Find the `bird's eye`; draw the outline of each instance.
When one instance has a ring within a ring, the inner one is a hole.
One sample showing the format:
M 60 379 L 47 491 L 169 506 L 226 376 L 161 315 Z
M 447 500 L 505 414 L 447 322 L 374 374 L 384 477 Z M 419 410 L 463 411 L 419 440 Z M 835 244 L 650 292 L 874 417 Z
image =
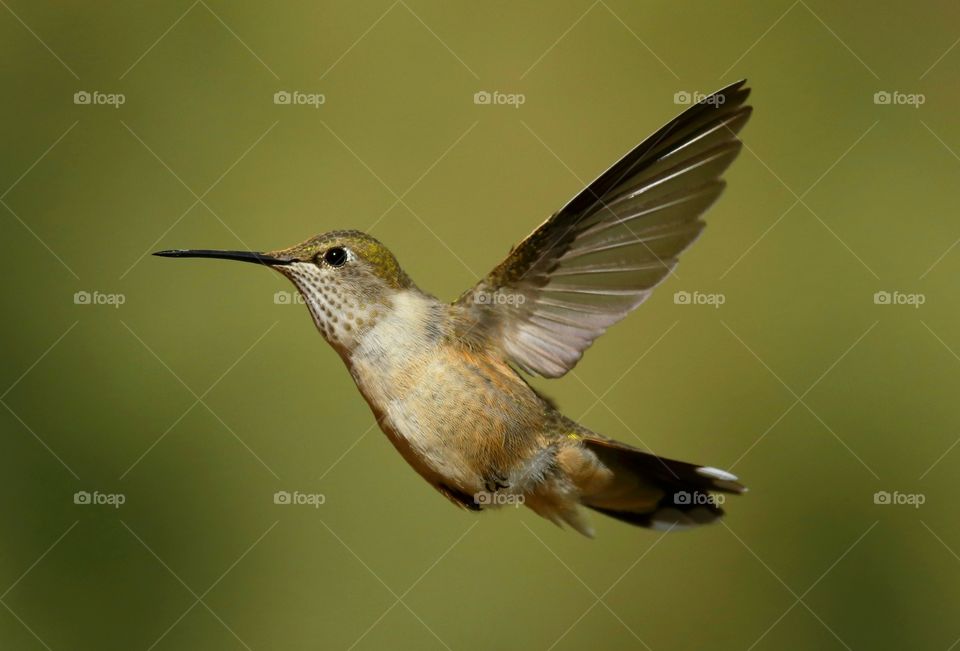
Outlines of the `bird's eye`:
M 329 249 L 324 253 L 323 258 L 326 263 L 334 267 L 341 267 L 346 261 L 347 257 L 347 253 L 345 249 L 341 247 L 334 247 Z

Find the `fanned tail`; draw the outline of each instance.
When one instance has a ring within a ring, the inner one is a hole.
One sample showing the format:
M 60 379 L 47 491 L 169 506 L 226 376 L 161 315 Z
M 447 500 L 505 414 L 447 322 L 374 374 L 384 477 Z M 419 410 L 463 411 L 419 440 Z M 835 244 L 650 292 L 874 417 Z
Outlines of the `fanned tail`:
M 662 458 L 615 441 L 598 437 L 583 437 L 581 441 L 584 447 L 595 455 L 613 476 L 599 486 L 585 489 L 580 496 L 581 503 L 596 511 L 631 524 L 661 530 L 679 530 L 713 522 L 723 515 L 724 494 L 741 494 L 747 491 L 734 474 L 709 466 L 704 466 Z

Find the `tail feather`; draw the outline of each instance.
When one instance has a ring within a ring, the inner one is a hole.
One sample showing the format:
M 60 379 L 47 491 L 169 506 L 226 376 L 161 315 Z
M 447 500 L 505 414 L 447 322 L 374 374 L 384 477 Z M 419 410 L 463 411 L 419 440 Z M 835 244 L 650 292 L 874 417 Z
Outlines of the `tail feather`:
M 723 493 L 742 494 L 747 489 L 738 482 L 736 476 L 720 469 L 662 458 L 615 441 L 598 437 L 582 437 L 581 442 L 612 474 L 612 479 L 601 486 L 582 492 L 581 502 L 593 510 L 634 525 L 663 530 L 677 530 L 714 522 L 724 514 L 722 509 Z

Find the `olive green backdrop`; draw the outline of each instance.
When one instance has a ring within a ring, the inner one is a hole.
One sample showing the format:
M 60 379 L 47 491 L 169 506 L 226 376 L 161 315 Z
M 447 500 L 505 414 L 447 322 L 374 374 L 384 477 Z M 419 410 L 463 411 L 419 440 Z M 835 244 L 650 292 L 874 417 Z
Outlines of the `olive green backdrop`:
M 715 2 L 436 2 L 421 0 L 265 4 L 216 0 L 74 4 L 4 0 L 0 9 L 2 286 L 0 643 L 3 649 L 823 649 L 949 649 L 960 637 L 960 529 L 955 502 L 960 455 L 960 305 L 957 297 L 960 179 L 960 12 L 950 3 Z M 388 245 L 423 289 L 452 300 L 585 183 L 685 106 L 686 93 L 709 92 L 741 77 L 749 78 L 756 110 L 724 196 L 708 215 L 709 228 L 651 300 L 597 342 L 567 378 L 534 382 L 590 428 L 666 455 L 735 470 L 752 491 L 727 503 L 729 517 L 720 525 L 666 537 L 595 516 L 596 540 L 560 530 L 524 509 L 477 515 L 456 510 L 414 474 L 386 441 L 344 369 L 278 275 L 248 265 L 153 258 L 147 252 L 176 247 L 275 249 L 329 229 L 367 229 Z M 513 104 L 474 103 L 478 91 L 514 95 Z M 275 504 L 278 490 L 297 498 L 322 504 Z

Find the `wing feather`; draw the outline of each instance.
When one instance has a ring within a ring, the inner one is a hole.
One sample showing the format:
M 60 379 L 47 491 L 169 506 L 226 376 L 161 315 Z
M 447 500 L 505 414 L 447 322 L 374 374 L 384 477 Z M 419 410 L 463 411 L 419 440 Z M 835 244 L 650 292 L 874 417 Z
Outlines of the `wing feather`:
M 701 216 L 723 192 L 722 175 L 742 148 L 737 134 L 750 117 L 751 108 L 745 104 L 749 91 L 741 80 L 697 103 L 640 144 L 589 185 L 509 253 L 509 257 L 456 302 L 470 318 L 470 330 L 478 330 L 512 362 L 528 372 L 554 378 L 568 372 L 597 337 L 650 296 L 654 287 L 672 271 L 680 253 L 696 239 L 704 226 Z

